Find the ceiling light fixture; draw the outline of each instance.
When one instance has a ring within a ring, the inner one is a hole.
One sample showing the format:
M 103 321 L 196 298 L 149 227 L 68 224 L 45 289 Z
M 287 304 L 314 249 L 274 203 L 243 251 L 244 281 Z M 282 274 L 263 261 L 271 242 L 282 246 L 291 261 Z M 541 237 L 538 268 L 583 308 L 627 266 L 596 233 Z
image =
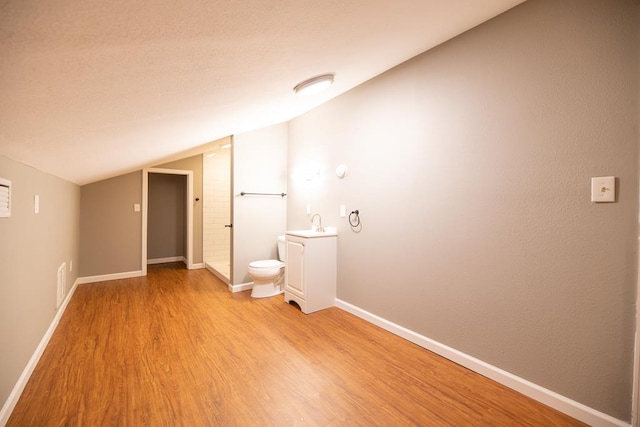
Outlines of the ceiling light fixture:
M 327 88 L 331 85 L 334 81 L 335 74 L 330 73 L 317 76 L 304 81 L 295 86 L 293 90 L 298 95 L 309 95 L 318 93 Z

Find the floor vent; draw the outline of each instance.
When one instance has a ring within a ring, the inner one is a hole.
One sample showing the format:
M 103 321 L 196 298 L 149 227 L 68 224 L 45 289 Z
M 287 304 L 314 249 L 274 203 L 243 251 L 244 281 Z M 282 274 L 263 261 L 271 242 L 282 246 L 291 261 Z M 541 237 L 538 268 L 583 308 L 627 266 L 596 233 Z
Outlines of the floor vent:
M 65 296 L 66 290 L 66 262 L 63 262 L 59 268 L 57 274 L 57 299 L 56 308 L 59 308 L 63 301 Z

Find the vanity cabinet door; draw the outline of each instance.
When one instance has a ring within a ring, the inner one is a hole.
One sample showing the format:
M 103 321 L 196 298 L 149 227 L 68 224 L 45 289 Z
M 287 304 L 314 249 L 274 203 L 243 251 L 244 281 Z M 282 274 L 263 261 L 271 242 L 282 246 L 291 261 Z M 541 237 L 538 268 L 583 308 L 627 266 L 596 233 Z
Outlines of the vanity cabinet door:
M 304 256 L 305 246 L 303 243 L 289 240 L 287 240 L 287 257 L 285 270 L 286 276 L 286 283 L 285 290 L 304 299 L 305 297 L 305 275 Z

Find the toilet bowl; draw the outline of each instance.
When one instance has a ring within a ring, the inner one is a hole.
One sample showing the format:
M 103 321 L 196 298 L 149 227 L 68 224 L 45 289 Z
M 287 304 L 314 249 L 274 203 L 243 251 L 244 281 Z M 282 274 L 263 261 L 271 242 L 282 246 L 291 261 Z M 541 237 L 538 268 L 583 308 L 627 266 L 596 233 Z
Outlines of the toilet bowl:
M 261 298 L 275 296 L 284 292 L 284 271 L 285 263 L 283 262 L 285 255 L 285 236 L 278 236 L 277 244 L 279 260 L 261 260 L 250 262 L 248 269 L 248 273 L 253 281 L 253 286 L 251 296 L 257 298 Z

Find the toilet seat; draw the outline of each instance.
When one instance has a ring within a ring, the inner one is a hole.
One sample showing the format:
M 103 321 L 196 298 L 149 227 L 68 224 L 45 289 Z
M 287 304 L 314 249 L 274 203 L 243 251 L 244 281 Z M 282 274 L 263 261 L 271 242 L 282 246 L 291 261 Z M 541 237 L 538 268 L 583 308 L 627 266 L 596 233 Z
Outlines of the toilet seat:
M 254 261 L 249 264 L 249 267 L 260 268 L 272 268 L 277 267 L 277 268 L 281 267 L 284 263 L 280 261 L 276 260 L 261 260 L 257 261 Z
M 285 264 L 283 262 L 276 260 L 260 260 L 249 263 L 248 272 L 250 275 L 265 278 L 279 275 L 281 269 Z

